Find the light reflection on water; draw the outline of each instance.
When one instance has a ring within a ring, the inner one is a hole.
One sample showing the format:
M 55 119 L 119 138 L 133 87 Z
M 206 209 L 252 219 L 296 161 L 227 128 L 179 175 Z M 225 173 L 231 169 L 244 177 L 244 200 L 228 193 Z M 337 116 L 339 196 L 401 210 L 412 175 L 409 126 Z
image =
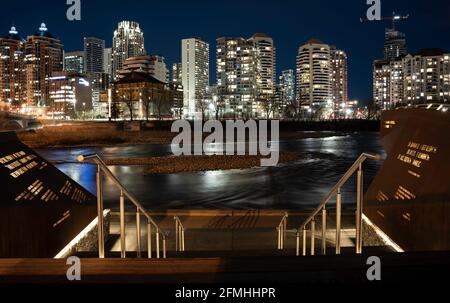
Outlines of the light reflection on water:
M 145 166 L 115 166 L 110 169 L 136 197 L 150 209 L 167 209 L 172 208 L 205 209 L 300 209 L 317 205 L 321 200 L 362 152 L 379 153 L 384 154 L 378 142 L 378 133 L 358 133 L 347 136 L 318 139 L 308 139 L 280 142 L 280 151 L 298 151 L 304 153 L 307 158 L 273 168 L 258 168 L 243 170 L 220 171 L 212 172 L 144 175 Z M 139 145 L 122 147 L 51 149 L 38 151 L 41 155 L 52 161 L 57 161 L 57 167 L 95 195 L 95 165 L 77 164 L 74 160 L 78 154 L 98 153 L 105 158 L 142 157 L 147 156 L 166 156 L 171 155 L 170 145 Z M 105 196 L 105 206 L 118 207 L 118 192 L 110 181 L 105 180 L 104 188 Z M 381 163 L 367 162 L 365 166 L 365 189 L 370 183 Z M 356 184 L 354 177 L 344 189 L 344 201 L 349 207 L 353 203 Z M 214 145 L 205 149 L 208 153 L 217 150 L 218 146 Z

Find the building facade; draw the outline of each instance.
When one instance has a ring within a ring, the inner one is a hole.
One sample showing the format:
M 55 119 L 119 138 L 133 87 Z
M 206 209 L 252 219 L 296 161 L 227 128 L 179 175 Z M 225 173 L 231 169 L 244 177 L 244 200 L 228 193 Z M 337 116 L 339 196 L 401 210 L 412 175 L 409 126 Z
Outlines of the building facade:
M 127 59 L 123 62 L 122 69 L 119 71 L 118 78 L 122 78 L 133 71 L 141 72 L 146 73 L 150 75 L 158 80 L 162 82 L 169 83 L 169 72 L 166 65 L 164 57 L 156 55 L 147 55 L 149 56 L 131 57 Z
M 276 80 L 276 49 L 272 38 L 263 33 L 256 33 L 248 40 L 254 42 L 256 49 L 257 70 L 258 84 L 258 94 L 261 99 L 269 100 L 275 94 Z
M 133 71 L 114 83 L 112 90 L 112 96 L 113 108 L 112 112 L 121 113 L 120 116 L 124 118 L 135 119 L 146 119 L 155 118 L 160 119 L 164 117 L 172 117 L 172 101 L 173 99 L 172 92 L 167 84 L 156 79 L 147 73 Z
M 331 79 L 332 83 L 332 90 L 333 102 L 335 106 L 335 112 L 342 103 L 346 103 L 348 100 L 348 61 L 346 53 L 342 50 L 337 49 L 334 45 L 330 49 L 332 77 Z
M 389 61 L 394 60 L 406 56 L 408 52 L 407 47 L 406 39 L 406 35 L 403 33 L 394 29 L 386 29 L 385 33 L 384 52 L 384 59 Z
M 90 82 L 80 74 L 76 72 L 69 72 L 65 71 L 63 72 L 54 72 L 51 78 L 49 78 L 50 90 L 50 101 L 48 104 L 47 115 L 54 119 L 92 118 L 92 116 L 87 114 L 92 110 L 92 88 Z
M 74 52 L 70 52 L 64 53 L 64 70 L 67 71 L 72 72 L 76 72 L 80 74 L 84 74 L 85 72 L 85 52 L 81 51 L 78 51 Z
M 85 67 L 85 71 L 87 74 L 94 73 L 101 73 L 105 72 L 104 69 L 104 57 L 105 41 L 101 39 L 93 37 L 84 38 L 84 49 Z
M 172 76 L 171 80 L 173 83 L 182 84 L 182 64 L 180 63 L 173 63 L 172 68 Z
M 18 32 L 15 27 L 12 26 L 8 34 L 0 39 L 0 103 L 16 106 L 19 106 L 26 101 L 26 73 L 24 49 L 24 40 L 21 39 Z
M 379 109 L 391 109 L 400 106 L 435 103 L 450 103 L 450 52 L 438 49 L 425 49 L 414 55 L 408 55 L 400 59 L 393 61 L 379 60 L 374 63 L 374 99 Z
M 136 57 L 145 55 L 144 38 L 144 34 L 141 29 L 139 23 L 131 21 L 123 21 L 118 24 L 118 28 L 114 32 L 112 48 L 112 71 L 114 79 L 118 79 L 118 73 L 122 68 L 123 62 L 127 59 L 131 57 Z
M 296 101 L 295 94 L 295 74 L 294 70 L 290 69 L 288 70 L 282 71 L 281 75 L 279 79 L 277 91 L 277 99 L 279 103 L 279 108 L 280 116 L 284 116 L 288 115 L 288 112 L 296 109 L 291 107 L 296 105 Z
M 299 48 L 297 59 L 297 97 L 303 110 L 310 111 L 317 111 L 333 107 L 332 80 L 332 67 L 330 46 L 317 39 L 311 39 L 304 45 Z
M 239 118 L 251 118 L 257 116 L 258 111 L 256 102 L 258 94 L 258 79 L 259 81 L 258 70 L 257 49 L 255 42 L 242 38 L 232 38 L 225 37 L 217 39 L 216 63 L 217 88 L 220 101 L 220 105 L 219 112 L 224 116 Z
M 113 72 L 112 71 L 112 48 L 106 48 L 104 49 L 103 62 L 103 69 L 104 73 L 108 74 L 111 79 L 112 79 Z
M 63 45 L 60 40 L 53 36 L 48 30 L 45 24 L 42 23 L 37 33 L 27 37 L 27 40 L 25 44 L 25 53 L 27 93 L 26 99 L 29 106 L 44 106 L 50 101 L 50 86 L 49 79 L 54 72 L 61 71 L 63 70 Z
M 182 79 L 184 106 L 183 114 L 189 118 L 199 118 L 205 109 L 206 96 L 209 83 L 209 44 L 197 38 L 182 39 Z

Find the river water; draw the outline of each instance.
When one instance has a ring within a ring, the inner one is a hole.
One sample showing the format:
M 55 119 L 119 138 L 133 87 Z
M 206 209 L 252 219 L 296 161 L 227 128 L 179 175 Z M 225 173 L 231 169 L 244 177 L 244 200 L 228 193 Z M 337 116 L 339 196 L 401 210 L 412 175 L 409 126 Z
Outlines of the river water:
M 356 133 L 319 139 L 304 139 L 280 142 L 280 151 L 298 151 L 305 155 L 304 159 L 271 168 L 257 168 L 242 170 L 151 175 L 144 175 L 145 166 L 111 166 L 111 170 L 136 197 L 150 210 L 165 209 L 282 209 L 293 210 L 309 208 L 318 204 L 362 152 L 385 154 L 380 146 L 377 133 Z M 56 164 L 59 169 L 95 195 L 95 176 L 96 166 L 76 163 L 75 158 L 81 154 L 99 153 L 104 159 L 155 156 L 171 156 L 171 145 L 134 145 L 128 146 L 89 148 L 65 148 L 38 150 L 40 155 Z M 104 193 L 106 207 L 118 208 L 118 192 L 110 181 L 105 180 Z M 352 207 L 355 199 L 356 181 L 353 177 L 344 189 L 343 206 Z M 365 189 L 369 185 L 382 163 L 369 161 L 364 164 Z M 210 145 L 206 150 L 211 151 L 218 147 Z

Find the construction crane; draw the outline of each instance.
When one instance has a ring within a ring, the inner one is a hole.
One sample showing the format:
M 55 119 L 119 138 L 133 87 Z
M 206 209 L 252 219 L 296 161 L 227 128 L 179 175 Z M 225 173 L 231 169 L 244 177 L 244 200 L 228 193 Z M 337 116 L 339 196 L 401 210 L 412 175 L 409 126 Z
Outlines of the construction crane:
M 409 14 L 404 16 L 396 14 L 397 13 L 393 12 L 392 16 L 386 17 L 381 17 L 380 19 L 374 20 L 370 20 L 366 18 L 360 18 L 361 23 L 362 22 L 375 21 L 381 21 L 388 20 L 392 21 L 392 28 L 395 32 L 396 26 L 396 22 L 398 22 L 402 20 L 405 20 L 409 18 Z

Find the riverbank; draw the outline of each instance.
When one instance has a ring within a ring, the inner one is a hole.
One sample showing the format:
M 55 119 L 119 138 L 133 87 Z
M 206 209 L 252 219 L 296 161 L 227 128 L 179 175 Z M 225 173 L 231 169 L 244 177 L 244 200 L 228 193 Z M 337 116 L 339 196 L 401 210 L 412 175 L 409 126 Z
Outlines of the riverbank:
M 248 155 L 242 156 L 235 155 L 231 156 L 223 155 L 205 155 L 201 156 L 184 156 L 162 157 L 128 158 L 114 159 L 105 161 L 106 165 L 117 166 L 129 166 L 140 165 L 146 166 L 145 174 L 169 174 L 185 172 L 196 172 L 213 171 L 237 169 L 247 169 L 261 166 L 261 159 L 266 158 L 262 156 L 252 156 Z M 293 152 L 280 152 L 279 163 L 285 163 L 299 160 L 303 157 L 299 153 Z
M 19 139 L 31 148 L 50 148 L 83 147 L 113 146 L 122 145 L 155 144 L 171 144 L 172 140 L 177 134 L 165 129 L 156 129 L 137 131 L 126 131 L 117 129 L 114 123 L 77 123 L 73 124 L 44 126 L 42 129 L 32 132 L 22 132 L 18 133 Z M 342 136 L 346 134 L 342 132 L 324 131 L 313 132 L 305 131 L 292 131 L 282 130 L 280 133 L 280 140 L 296 140 L 310 138 L 323 138 L 335 136 Z

